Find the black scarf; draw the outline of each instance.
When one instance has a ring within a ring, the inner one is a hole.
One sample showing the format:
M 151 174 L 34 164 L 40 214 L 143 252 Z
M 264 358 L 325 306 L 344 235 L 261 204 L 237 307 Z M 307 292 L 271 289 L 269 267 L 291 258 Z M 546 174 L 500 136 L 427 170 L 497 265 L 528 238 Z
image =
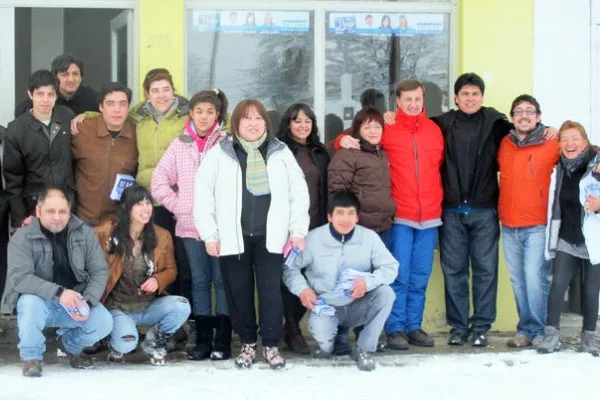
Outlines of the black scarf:
M 593 155 L 593 151 L 591 151 L 591 146 L 588 144 L 584 150 L 576 157 L 573 159 L 569 159 L 564 156 L 561 151 L 560 158 L 560 162 L 570 178 L 571 174 L 579 169 L 584 165 L 586 165 L 591 159 Z

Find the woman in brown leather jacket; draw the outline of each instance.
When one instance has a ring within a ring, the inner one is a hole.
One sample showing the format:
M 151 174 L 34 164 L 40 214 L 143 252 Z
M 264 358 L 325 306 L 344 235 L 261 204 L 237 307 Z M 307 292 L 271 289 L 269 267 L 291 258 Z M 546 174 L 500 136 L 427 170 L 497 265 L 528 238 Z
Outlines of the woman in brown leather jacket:
M 187 319 L 191 311 L 189 303 L 184 297 L 164 295 L 166 287 L 174 281 L 177 275 L 172 238 L 168 231 L 152 223 L 153 207 L 153 200 L 149 191 L 141 186 L 133 185 L 124 190 L 117 211 L 117 221 L 108 221 L 94 229 L 107 259 L 109 270 L 109 277 L 102 301 L 112 314 L 114 321 L 113 329 L 109 337 L 109 361 L 122 362 L 124 354 L 134 351 L 138 343 L 138 326 L 150 328 L 141 344 L 141 348 L 154 365 L 164 365 L 166 353 L 166 342 Z

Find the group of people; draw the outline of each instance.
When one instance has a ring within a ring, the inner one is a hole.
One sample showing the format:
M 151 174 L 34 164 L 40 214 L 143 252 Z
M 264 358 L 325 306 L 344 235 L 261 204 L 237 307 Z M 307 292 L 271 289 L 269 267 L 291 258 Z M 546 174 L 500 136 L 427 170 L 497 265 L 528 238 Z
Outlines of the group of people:
M 504 250 L 519 312 L 518 332 L 507 344 L 516 347 L 536 346 L 540 353 L 559 349 L 559 322 L 564 294 L 575 271 L 584 272 L 582 350 L 597 355 L 595 333 L 600 285 L 600 255 L 589 242 L 600 225 L 600 181 L 597 152 L 580 124 L 567 120 L 558 130 L 542 125 L 540 106 L 534 97 L 525 94 L 514 99 L 509 120 L 495 109 L 483 106 L 484 82 L 476 73 L 463 74 L 455 82 L 454 99 L 458 108 L 429 120 L 424 111 L 425 87 L 417 80 L 404 80 L 396 87 L 396 112 L 386 112 L 384 94 L 372 89 L 361 95 L 362 108 L 355 116 L 350 127 L 326 147 L 321 141 L 314 112 L 304 103 L 293 104 L 285 111 L 279 127 L 273 127 L 263 103 L 252 98 L 239 102 L 229 116 L 227 97 L 218 89 L 202 90 L 188 99 L 176 94 L 170 72 L 161 67 L 147 72 L 143 85 L 146 100 L 131 108 L 131 90 L 117 82 L 105 85 L 100 94 L 82 85 L 83 62 L 68 53 L 55 59 L 50 70 L 31 73 L 27 100 L 18 107 L 4 139 L 3 175 L 14 233 L 8 245 L 7 281 L 1 304 L 3 313 L 17 313 L 20 352 L 24 376 L 41 376 L 46 327 L 57 327 L 58 344 L 74 368 L 88 368 L 92 361 L 83 354 L 84 348 L 106 342 L 109 361 L 120 362 L 139 345 L 154 365 L 163 365 L 170 344 L 187 322 L 190 339 L 187 355 L 192 360 L 232 358 L 232 329 L 240 337 L 241 349 L 234 365 L 249 369 L 257 359 L 260 332 L 263 358 L 274 370 L 287 364 L 277 345 L 282 339 L 293 352 L 324 358 L 350 353 L 360 370 L 374 370 L 373 352 L 386 348 L 403 351 L 411 346 L 435 346 L 433 338 L 422 329 L 425 296 L 439 237 L 451 345 L 487 346 L 487 333 L 495 319 L 500 225 L 504 239 Z M 308 309 L 308 329 L 318 345 L 316 349 L 309 348 L 299 323 Z M 469 274 L 472 278 L 473 313 L 470 317 Z M 355 345 L 349 346 L 349 328 L 354 328 Z M 146 335 L 140 341 L 138 327 L 143 327 Z M 260 317 L 257 323 L 255 294 Z

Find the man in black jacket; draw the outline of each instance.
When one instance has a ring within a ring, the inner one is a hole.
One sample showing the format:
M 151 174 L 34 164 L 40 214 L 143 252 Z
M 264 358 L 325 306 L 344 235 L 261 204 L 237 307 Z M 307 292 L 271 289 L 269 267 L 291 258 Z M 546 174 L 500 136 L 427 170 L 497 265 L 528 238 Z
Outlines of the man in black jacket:
M 71 144 L 70 123 L 74 113 L 70 109 L 56 104 L 57 94 L 57 81 L 49 70 L 37 70 L 30 75 L 28 94 L 32 102 L 32 108 L 11 122 L 8 126 L 4 143 L 3 172 L 10 209 L 12 226 L 17 228 L 29 223 L 34 212 L 38 193 L 43 189 L 50 186 L 61 189 L 69 197 L 71 205 L 74 197 L 72 159 L 70 150 Z
M 511 126 L 505 115 L 492 108 L 482 106 L 485 87 L 483 80 L 475 73 L 467 73 L 460 76 L 454 84 L 455 102 L 459 110 L 452 110 L 432 119 L 441 127 L 445 142 L 445 157 L 441 172 L 444 192 L 443 209 L 443 225 L 440 229 L 441 264 L 445 280 L 446 316 L 451 329 L 449 345 L 463 345 L 467 340 L 470 332 L 472 346 L 487 346 L 487 333 L 496 317 L 499 228 L 497 210 L 498 198 L 497 163 L 496 158 L 501 140 L 510 131 Z M 469 263 L 472 269 L 473 315 L 469 319 Z
M 65 53 L 56 57 L 52 62 L 51 71 L 59 83 L 56 104 L 70 108 L 76 116 L 87 111 L 99 111 L 100 94 L 92 88 L 81 85 L 84 75 L 84 67 L 83 62 L 72 54 Z M 15 118 L 32 109 L 32 100 L 28 98 L 16 106 L 15 113 Z

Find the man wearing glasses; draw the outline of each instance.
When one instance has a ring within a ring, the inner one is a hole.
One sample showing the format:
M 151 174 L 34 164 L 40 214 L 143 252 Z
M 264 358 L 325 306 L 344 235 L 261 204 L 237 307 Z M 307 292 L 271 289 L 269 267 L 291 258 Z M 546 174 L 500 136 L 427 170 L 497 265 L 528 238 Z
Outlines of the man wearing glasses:
M 545 140 L 544 135 L 545 126 L 541 122 L 541 112 L 539 104 L 534 97 L 525 94 L 517 97 L 512 104 L 510 114 L 514 127 L 501 143 L 498 155 L 500 175 L 499 217 L 501 222 L 505 257 L 513 288 L 519 316 L 516 336 L 508 340 L 507 345 L 511 347 L 520 347 L 537 346 L 543 337 L 547 311 L 547 302 L 550 285 L 550 264 L 544 257 L 545 232 L 550 179 L 553 168 L 559 158 L 559 147 L 556 139 Z

